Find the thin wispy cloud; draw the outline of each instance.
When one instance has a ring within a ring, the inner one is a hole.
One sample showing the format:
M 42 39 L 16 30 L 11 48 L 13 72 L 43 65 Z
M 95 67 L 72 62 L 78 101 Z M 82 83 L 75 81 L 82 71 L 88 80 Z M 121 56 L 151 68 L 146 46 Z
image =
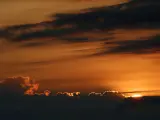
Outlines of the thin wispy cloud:
M 140 54 L 155 53 L 159 53 L 160 51 L 160 36 L 155 36 L 147 39 L 139 40 L 122 41 L 113 42 L 107 43 L 107 41 L 104 45 L 104 47 L 101 52 L 94 54 L 97 55 L 114 54 L 125 54 L 123 53 L 130 54 Z M 112 45 L 115 47 L 108 47 Z

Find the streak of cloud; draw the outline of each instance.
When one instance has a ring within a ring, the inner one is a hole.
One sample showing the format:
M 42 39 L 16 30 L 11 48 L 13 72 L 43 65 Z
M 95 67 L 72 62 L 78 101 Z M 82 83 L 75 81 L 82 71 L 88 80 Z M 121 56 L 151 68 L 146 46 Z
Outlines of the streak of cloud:
M 101 52 L 94 54 L 97 55 L 114 54 L 126 53 L 129 54 L 140 54 L 155 53 L 159 53 L 160 51 L 160 39 L 159 35 L 152 37 L 147 39 L 139 40 L 122 41 L 114 42 L 109 42 L 104 44 L 104 48 Z M 113 45 L 113 47 L 108 47 L 108 45 Z
M 160 20 L 159 15 L 159 8 L 160 3 L 156 0 L 152 1 L 148 0 L 149 1 L 133 1 L 116 5 L 89 9 L 83 13 L 83 9 L 81 13 L 65 13 L 53 15 L 53 20 L 40 22 L 40 23 L 15 26 L 8 27 L 3 30 L 1 30 L 1 33 L 6 33 L 0 36 L 2 37 L 6 37 L 12 41 L 16 42 L 21 41 L 26 41 L 38 38 L 46 38 L 53 37 L 60 38 L 63 36 L 70 35 L 83 32 L 90 31 L 97 29 L 102 31 L 105 30 L 109 31 L 118 28 L 149 28 L 153 27 L 154 28 L 159 28 L 159 24 Z M 91 38 L 82 38 L 80 39 L 74 40 L 78 42 L 83 42 L 84 39 L 87 40 Z M 72 43 L 72 39 L 67 39 L 69 40 L 67 41 L 71 40 Z

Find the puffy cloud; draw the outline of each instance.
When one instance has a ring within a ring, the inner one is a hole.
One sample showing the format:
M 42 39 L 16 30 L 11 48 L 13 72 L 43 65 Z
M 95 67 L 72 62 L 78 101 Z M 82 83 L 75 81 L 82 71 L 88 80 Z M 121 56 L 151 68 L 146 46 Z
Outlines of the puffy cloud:
M 58 92 L 57 91 L 56 96 L 66 96 L 71 97 L 80 96 L 80 92 Z
M 119 92 L 117 91 L 105 91 L 102 93 L 104 97 L 105 96 L 106 96 L 110 94 L 119 94 Z
M 44 93 L 45 96 L 50 96 L 51 95 L 51 91 L 49 90 L 45 90 Z
M 99 93 L 95 92 L 91 92 L 87 95 L 90 97 L 97 97 L 95 96 L 99 97 L 102 96 L 103 97 L 107 97 L 109 99 L 117 99 L 123 97 L 123 96 L 120 92 L 116 91 L 106 91 Z
M 39 84 L 37 83 L 33 80 L 28 77 L 19 76 L 17 77 L 10 77 L 0 81 L 0 95 L 21 95 L 25 94 L 30 95 L 34 95 L 35 91 L 37 91 L 39 87 Z
M 80 96 L 80 92 L 73 92 L 73 95 L 76 96 Z
M 101 93 L 92 92 L 87 95 L 89 96 L 103 96 L 103 94 Z

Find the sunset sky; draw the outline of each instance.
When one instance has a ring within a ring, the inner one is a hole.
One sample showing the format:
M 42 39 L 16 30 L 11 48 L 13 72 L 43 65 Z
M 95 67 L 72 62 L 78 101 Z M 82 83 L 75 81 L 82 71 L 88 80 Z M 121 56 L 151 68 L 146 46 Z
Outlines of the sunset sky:
M 0 19 L 0 25 L 9 25 L 16 24 L 33 23 L 43 21 L 43 20 L 48 19 L 48 17 L 52 14 L 64 12 L 72 12 L 82 9 L 93 7 L 108 5 L 111 5 L 123 2 L 126 0 L 26 0 L 0 0 L 0 8 L 1 8 L 0 12 L 0 16 L 4 16 Z
M 77 31 L 59 36 L 29 37 L 22 40 L 18 39 L 16 40 L 11 38 L 23 33 L 14 33 L 14 30 L 11 30 L 11 34 L 5 33 L 12 39 L 5 37 L 0 37 L 0 80 L 3 80 L 9 77 L 18 76 L 27 76 L 34 79 L 40 83 L 40 89 L 49 89 L 57 91 L 80 91 L 84 92 L 95 91 L 103 91 L 109 89 L 121 91 L 135 91 L 156 90 L 160 90 L 160 57 L 159 50 L 160 44 L 158 35 L 160 35 L 159 23 L 156 23 L 158 27 L 152 26 L 153 23 L 149 23 L 152 27 L 138 27 L 132 26 L 130 24 L 125 26 L 124 22 L 113 24 L 114 23 L 108 24 L 109 29 L 100 30 L 93 27 L 97 22 L 91 25 L 92 30 L 85 26 L 91 23 L 85 21 L 83 29 L 79 29 L 83 24 L 80 18 L 74 20 L 74 17 L 68 20 L 72 23 L 67 23 L 64 18 L 64 24 L 70 24 L 74 26 L 73 22 L 77 20 L 76 25 L 80 24 Z M 78 15 L 84 12 L 83 9 L 101 7 L 112 5 L 116 5 L 124 2 L 124 0 L 28 0 L 26 3 L 26 0 L 0 0 L 0 26 L 2 30 L 9 26 L 27 24 L 38 24 L 44 21 L 52 20 L 51 16 L 58 13 L 74 13 Z M 118 14 L 117 17 L 115 21 L 119 21 Z M 63 23 L 63 18 L 57 18 L 57 21 L 62 19 Z M 27 30 L 31 33 L 31 29 Z M 104 22 L 109 23 L 109 20 Z M 139 2 L 138 5 L 142 5 Z M 35 29 L 40 29 L 39 27 Z

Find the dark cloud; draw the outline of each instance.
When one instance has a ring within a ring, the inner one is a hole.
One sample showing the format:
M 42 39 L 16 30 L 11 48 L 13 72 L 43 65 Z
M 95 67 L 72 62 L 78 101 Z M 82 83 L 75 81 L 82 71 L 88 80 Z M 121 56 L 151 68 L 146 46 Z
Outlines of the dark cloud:
M 142 23 L 146 23 L 146 25 L 150 26 L 151 23 L 156 22 L 156 23 L 160 21 L 160 17 L 158 15 L 160 10 L 159 8 L 160 2 L 156 0 L 148 1 L 138 0 L 140 1 L 137 1 L 126 3 L 123 4 L 104 7 L 91 9 L 88 9 L 87 12 L 83 12 L 76 14 L 58 14 L 52 17 L 56 17 L 56 18 L 55 22 L 56 26 L 60 26 L 68 24 L 70 24 L 77 27 L 78 29 L 89 30 L 97 28 L 98 29 L 111 29 L 119 27 L 127 27 L 129 24 L 129 26 L 142 27 L 143 25 Z M 141 26 L 138 25 L 142 24 Z
M 133 0 L 129 2 L 121 4 L 96 8 L 91 8 L 83 10 L 78 13 L 65 13 L 57 14 L 52 16 L 53 19 L 49 21 L 44 21 L 40 23 L 32 24 L 28 24 L 11 26 L 1 29 L 0 30 L 0 37 L 6 38 L 13 42 L 20 42 L 24 43 L 18 47 L 37 47 L 51 44 L 53 40 L 54 41 L 58 39 L 68 43 L 81 42 L 99 41 L 103 41 L 107 43 L 100 47 L 101 51 L 92 55 L 88 55 L 73 57 L 68 57 L 64 59 L 63 58 L 51 60 L 42 61 L 38 61 L 27 63 L 23 63 L 27 65 L 44 64 L 51 64 L 57 62 L 80 58 L 83 58 L 88 56 L 103 55 L 107 54 L 124 53 L 151 53 L 160 52 L 159 48 L 160 44 L 159 37 L 143 40 L 132 40 L 115 42 L 111 42 L 114 38 L 109 36 L 111 35 L 109 31 L 119 28 L 127 28 L 131 29 L 136 28 L 153 28 L 160 29 L 160 4 L 159 0 Z M 99 36 L 95 38 L 87 36 L 81 36 L 82 33 L 95 31 L 96 30 L 102 31 L 105 30 L 106 34 L 105 36 Z M 52 40 L 43 39 L 39 40 L 41 38 L 48 38 Z M 115 46 L 110 48 L 109 44 Z M 34 38 L 38 41 L 33 41 Z
M 108 43 L 111 45 L 116 45 L 113 47 L 108 48 L 108 44 L 106 43 L 104 46 L 104 50 L 102 52 L 95 54 L 98 55 L 112 54 L 121 53 L 137 54 L 152 53 L 156 53 L 160 52 L 160 36 L 157 35 L 157 36 L 147 39 L 141 40 L 137 40 L 121 41 Z
M 35 31 L 33 32 L 25 33 L 15 36 L 17 37 L 12 38 L 12 41 L 18 41 L 16 42 L 22 41 L 29 40 L 37 38 L 41 38 L 56 37 L 60 37 L 60 36 L 69 34 L 75 32 L 75 28 L 65 29 L 67 28 L 63 28 L 61 29 L 48 29 Z
M 31 40 L 35 38 L 44 38 L 53 37 L 60 38 L 63 36 L 67 35 L 71 35 L 78 32 L 78 33 L 95 30 L 95 29 L 104 30 L 111 30 L 117 28 L 127 28 L 125 27 L 134 28 L 141 28 L 148 27 L 159 28 L 160 26 L 160 15 L 159 17 L 160 11 L 160 2 L 157 0 L 132 0 L 130 2 L 111 6 L 107 6 L 98 8 L 90 8 L 79 13 L 73 13 L 59 14 L 53 15 L 53 20 L 49 21 L 45 21 L 40 23 L 32 24 L 21 25 L 8 27 L 3 30 L 1 30 L 1 37 L 5 37 L 11 40 L 12 41 L 22 41 Z M 83 42 L 88 40 L 91 38 L 71 39 L 71 38 L 66 40 L 73 42 L 73 40 L 79 42 Z
M 21 77 L 13 77 L 7 78 L 3 80 L 0 81 L 0 95 L 20 95 L 29 94 L 33 94 L 36 90 L 37 92 L 38 88 L 39 84 L 38 84 L 33 80 L 28 77 L 24 77 L 20 76 Z
M 61 37 L 60 39 L 64 41 L 71 42 L 69 43 L 82 42 L 87 42 L 100 41 L 104 41 L 111 40 L 114 38 L 112 37 L 102 37 L 96 38 L 82 37 Z

